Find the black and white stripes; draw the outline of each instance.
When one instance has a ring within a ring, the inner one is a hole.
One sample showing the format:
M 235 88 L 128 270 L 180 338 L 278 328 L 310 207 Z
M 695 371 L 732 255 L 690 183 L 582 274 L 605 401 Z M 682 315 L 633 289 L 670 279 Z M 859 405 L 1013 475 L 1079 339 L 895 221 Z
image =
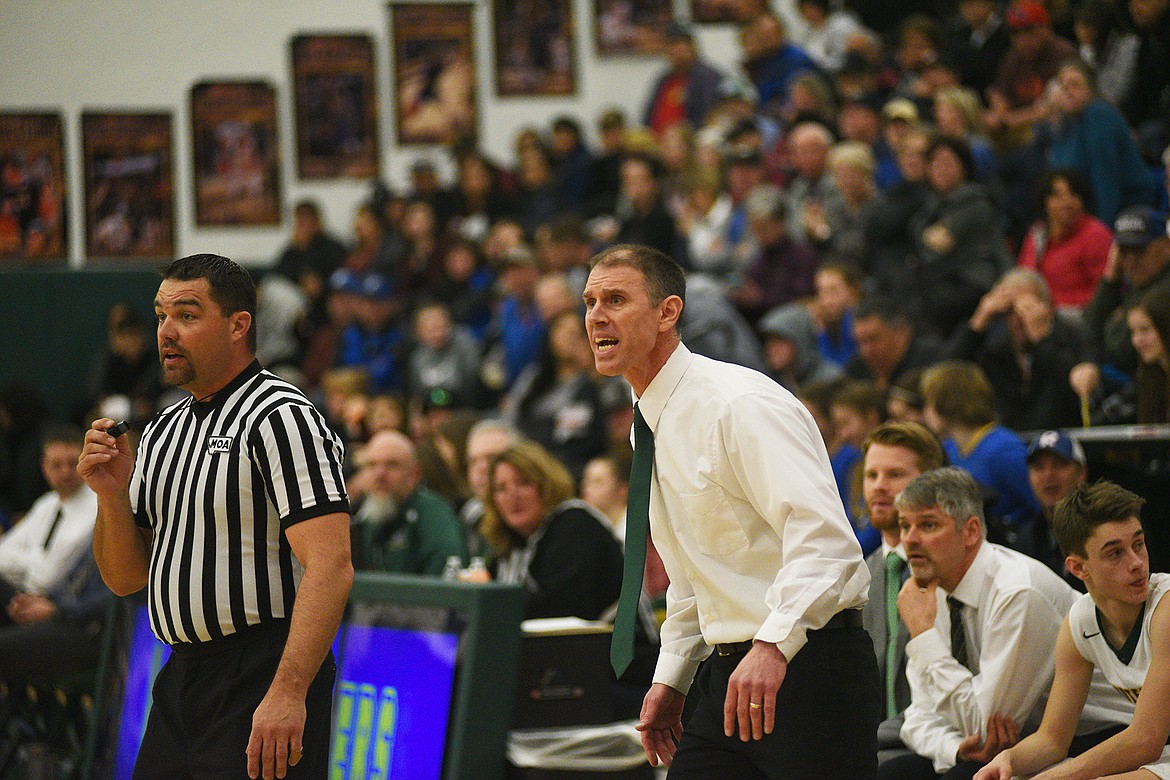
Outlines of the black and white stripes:
M 153 531 L 148 591 L 151 620 L 155 634 L 166 643 L 210 641 L 270 619 L 290 617 L 302 569 L 292 553 L 282 530 L 300 521 L 349 509 L 342 473 L 342 444 L 301 391 L 253 364 L 208 402 L 200 404 L 188 399 L 165 409 L 148 425 L 142 437 L 129 494 L 138 524 Z

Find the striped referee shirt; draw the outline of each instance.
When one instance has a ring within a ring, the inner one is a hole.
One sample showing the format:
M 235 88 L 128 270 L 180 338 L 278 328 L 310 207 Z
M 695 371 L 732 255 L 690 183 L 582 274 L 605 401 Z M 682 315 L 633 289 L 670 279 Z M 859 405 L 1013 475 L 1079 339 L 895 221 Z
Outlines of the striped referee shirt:
M 154 532 L 148 583 L 149 612 L 154 633 L 167 644 L 209 642 L 264 621 L 290 618 L 303 568 L 293 555 L 284 530 L 302 520 L 350 510 L 342 473 L 343 444 L 300 390 L 267 372 L 255 361 L 209 401 L 200 403 L 190 397 L 158 413 L 142 435 L 129 493 L 137 524 Z

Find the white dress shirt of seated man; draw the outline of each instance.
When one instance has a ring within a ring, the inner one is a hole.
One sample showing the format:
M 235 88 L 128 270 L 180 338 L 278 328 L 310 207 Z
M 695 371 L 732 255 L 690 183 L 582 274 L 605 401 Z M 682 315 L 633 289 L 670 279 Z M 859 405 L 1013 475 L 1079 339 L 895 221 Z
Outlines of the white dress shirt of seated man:
M 1061 623 L 1077 594 L 1041 562 L 985 540 L 981 490 L 970 475 L 959 469 L 950 467 L 924 472 L 909 483 L 895 501 L 899 519 L 900 537 L 912 573 L 897 596 L 899 613 L 911 636 L 906 648 L 911 697 L 901 732 L 902 741 L 915 753 L 932 761 L 935 771 L 942 774 L 960 762 L 985 763 L 1037 725 L 1054 671 L 1053 653 Z M 951 609 L 960 609 L 964 637 L 952 632 Z M 964 647 L 952 649 L 952 642 L 965 638 Z
M 41 464 L 42 474 L 51 489 L 37 500 L 22 519 L 0 539 L 0 575 L 9 587 L 0 590 L 43 595 L 53 589 L 67 577 L 81 556 L 89 549 L 97 507 L 97 498 L 76 472 L 77 461 L 82 449 L 83 433 L 70 426 L 52 425 L 43 437 Z

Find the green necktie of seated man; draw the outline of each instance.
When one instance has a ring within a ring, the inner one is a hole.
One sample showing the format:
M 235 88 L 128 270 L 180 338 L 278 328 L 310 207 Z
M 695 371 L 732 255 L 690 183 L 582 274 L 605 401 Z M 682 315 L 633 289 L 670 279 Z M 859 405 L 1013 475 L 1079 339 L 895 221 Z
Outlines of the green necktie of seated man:
M 623 580 L 611 644 L 611 662 L 616 676 L 620 678 L 634 657 L 634 635 L 643 581 L 649 523 L 650 482 L 653 468 L 654 448 L 653 434 L 635 403 L 633 428 L 635 447 L 629 482 L 625 537 Z

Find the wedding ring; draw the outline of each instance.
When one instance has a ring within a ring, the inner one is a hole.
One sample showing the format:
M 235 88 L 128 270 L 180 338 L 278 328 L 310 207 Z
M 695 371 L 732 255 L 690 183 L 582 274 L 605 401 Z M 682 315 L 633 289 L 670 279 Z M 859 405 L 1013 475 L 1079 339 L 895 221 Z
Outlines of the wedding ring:
M 762 708 L 762 704 L 754 702 L 749 702 L 749 707 L 753 709 L 758 709 Z

